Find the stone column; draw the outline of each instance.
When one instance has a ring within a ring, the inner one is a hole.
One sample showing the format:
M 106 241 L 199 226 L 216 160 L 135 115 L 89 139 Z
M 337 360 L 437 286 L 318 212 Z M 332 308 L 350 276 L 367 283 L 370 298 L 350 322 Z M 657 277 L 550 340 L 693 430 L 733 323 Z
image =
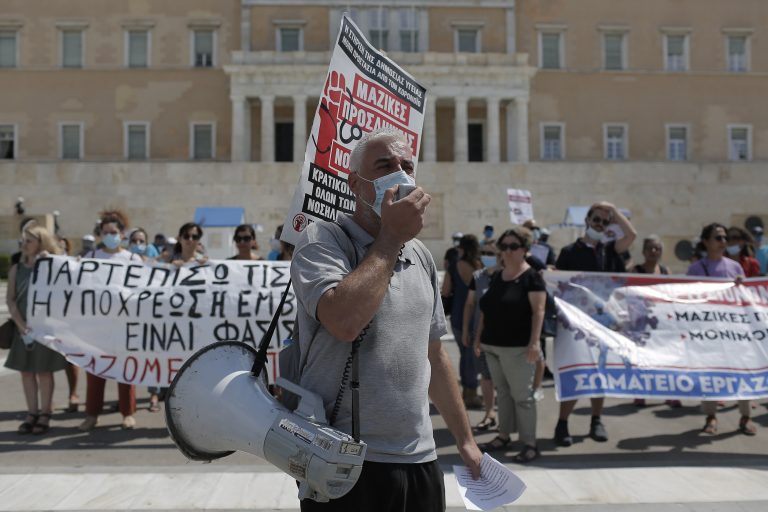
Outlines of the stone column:
M 426 52 L 430 51 L 428 42 L 429 40 L 429 10 L 425 8 L 417 9 L 418 23 L 418 52 Z
M 274 96 L 269 95 L 260 97 L 261 103 L 261 162 L 274 162 L 275 141 L 274 136 Z
M 511 100 L 505 103 L 505 112 L 506 110 L 505 118 L 506 134 L 507 146 L 506 161 L 513 162 L 517 160 L 517 133 L 515 113 L 514 104 L 514 100 Z
M 397 51 L 401 51 L 400 44 L 399 30 L 400 26 L 399 13 L 399 9 L 395 7 L 389 7 L 387 14 L 387 29 L 388 31 L 387 44 L 389 52 Z
M 529 144 L 528 129 L 528 98 L 516 98 L 515 101 L 516 112 L 517 140 L 517 161 L 521 163 L 528 163 L 529 159 L 528 142 Z
M 339 30 L 342 17 L 342 9 L 338 7 L 332 7 L 328 9 L 329 17 L 329 47 L 332 51 L 336 42 L 338 35 Z
M 294 112 L 293 118 L 294 126 L 293 149 L 293 162 L 303 162 L 307 141 L 306 118 L 306 111 L 307 95 L 297 95 L 293 96 Z
M 500 140 L 500 119 L 499 115 L 500 103 L 500 98 L 496 97 L 489 97 L 486 101 L 486 112 L 488 129 L 487 132 L 487 161 L 490 163 L 500 163 L 500 151 L 501 147 Z
M 422 141 L 424 149 L 423 155 L 426 162 L 436 162 L 436 141 L 437 137 L 436 128 L 436 106 L 437 98 L 432 96 L 428 96 L 426 101 L 425 110 L 424 127 L 422 135 L 423 139 Z
M 251 6 L 241 5 L 241 39 L 240 50 L 243 52 L 247 52 L 251 51 L 251 19 L 252 11 Z
M 455 103 L 454 128 L 454 162 L 468 162 L 468 123 L 467 116 L 468 98 L 464 96 L 455 96 Z
M 231 154 L 231 161 L 236 162 L 250 161 L 250 139 L 251 135 L 250 126 L 250 105 L 248 99 L 243 96 L 231 96 L 232 106 Z
M 516 53 L 516 23 L 515 0 L 511 0 L 511 6 L 506 9 L 506 47 L 507 53 L 512 54 Z

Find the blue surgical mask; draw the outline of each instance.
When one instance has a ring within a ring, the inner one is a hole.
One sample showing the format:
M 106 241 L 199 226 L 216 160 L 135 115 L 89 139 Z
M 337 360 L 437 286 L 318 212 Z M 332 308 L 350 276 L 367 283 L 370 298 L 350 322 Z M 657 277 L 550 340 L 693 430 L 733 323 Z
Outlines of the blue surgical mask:
M 540 239 L 540 235 L 541 233 L 539 229 L 535 229 L 533 230 L 532 231 L 533 239 L 534 241 L 538 241 Z
M 120 234 L 106 234 L 102 236 L 102 242 L 108 249 L 113 250 L 120 246 L 121 238 Z
M 497 261 L 496 257 L 491 255 L 481 255 L 481 260 L 483 265 L 487 268 L 496 265 Z
M 130 252 L 141 255 L 145 254 L 147 248 L 146 244 L 131 244 L 129 247 Z
M 738 244 L 736 245 L 730 245 L 726 247 L 726 250 L 729 255 L 734 256 L 738 255 L 741 249 L 739 245 Z
M 415 179 L 409 175 L 405 171 L 400 170 L 381 177 L 374 180 L 369 180 L 358 175 L 359 178 L 373 184 L 376 193 L 376 197 L 373 204 L 369 204 L 365 200 L 361 198 L 363 202 L 372 208 L 377 215 L 381 216 L 381 207 L 385 191 L 397 185 L 411 185 L 415 186 Z
M 488 229 L 484 231 L 484 236 L 489 239 L 493 237 L 494 232 L 492 229 Z
M 25 346 L 29 348 L 34 344 L 35 340 L 32 333 L 30 332 L 23 334 L 21 334 L 21 338 Z

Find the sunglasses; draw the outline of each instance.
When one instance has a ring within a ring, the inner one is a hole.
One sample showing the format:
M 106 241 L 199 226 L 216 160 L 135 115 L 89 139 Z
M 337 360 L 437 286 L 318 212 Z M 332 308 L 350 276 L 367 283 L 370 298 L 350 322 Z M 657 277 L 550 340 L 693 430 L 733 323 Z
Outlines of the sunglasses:
M 235 236 L 234 239 L 235 243 L 250 242 L 254 239 L 252 237 L 248 236 L 238 237 L 240 236 Z
M 185 240 L 190 240 L 199 241 L 201 237 L 201 235 L 194 235 L 186 234 L 181 237 L 181 238 Z
M 726 242 L 728 241 L 728 237 L 723 235 L 716 235 L 718 236 L 713 236 L 712 239 L 713 240 L 721 242 Z
M 514 242 L 509 244 L 501 243 L 498 246 L 501 252 L 508 250 L 513 251 L 515 251 L 523 248 L 523 245 Z
M 605 227 L 607 227 L 612 222 L 608 219 L 606 219 L 599 217 L 592 217 L 591 221 L 594 223 L 601 224 Z

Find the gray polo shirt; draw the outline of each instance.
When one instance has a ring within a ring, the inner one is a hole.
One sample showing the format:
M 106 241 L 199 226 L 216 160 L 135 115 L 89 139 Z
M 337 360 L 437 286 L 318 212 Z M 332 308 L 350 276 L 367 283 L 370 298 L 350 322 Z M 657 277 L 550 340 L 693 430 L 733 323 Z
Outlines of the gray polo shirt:
M 360 373 L 360 438 L 368 444 L 366 460 L 378 462 L 418 463 L 436 460 L 436 455 L 429 409 L 428 393 L 431 371 L 428 355 L 428 340 L 436 340 L 446 333 L 445 317 L 440 303 L 437 270 L 430 254 L 419 240 L 407 242 L 397 261 L 388 291 L 363 340 L 358 353 Z M 298 301 L 298 315 L 301 351 L 306 360 L 300 381 L 301 386 L 322 396 L 329 419 L 338 392 L 343 370 L 351 349 L 351 343 L 337 340 L 321 326 L 316 317 L 317 306 L 322 294 L 339 284 L 363 258 L 374 239 L 347 215 L 340 215 L 337 222 L 350 235 L 356 255 L 356 261 L 350 261 L 349 239 L 339 227 L 323 221 L 309 225 L 296 245 L 291 267 L 291 274 Z M 334 427 L 351 434 L 351 393 L 347 389 Z

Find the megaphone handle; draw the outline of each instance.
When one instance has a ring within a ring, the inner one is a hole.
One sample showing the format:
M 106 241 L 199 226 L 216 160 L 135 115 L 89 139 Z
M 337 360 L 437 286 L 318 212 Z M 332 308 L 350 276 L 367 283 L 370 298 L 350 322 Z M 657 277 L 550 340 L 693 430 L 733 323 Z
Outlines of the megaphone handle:
M 360 435 L 359 400 L 359 357 L 354 357 L 352 365 L 351 378 L 350 382 L 351 398 L 352 428 L 352 434 L 354 441 L 360 443 Z

